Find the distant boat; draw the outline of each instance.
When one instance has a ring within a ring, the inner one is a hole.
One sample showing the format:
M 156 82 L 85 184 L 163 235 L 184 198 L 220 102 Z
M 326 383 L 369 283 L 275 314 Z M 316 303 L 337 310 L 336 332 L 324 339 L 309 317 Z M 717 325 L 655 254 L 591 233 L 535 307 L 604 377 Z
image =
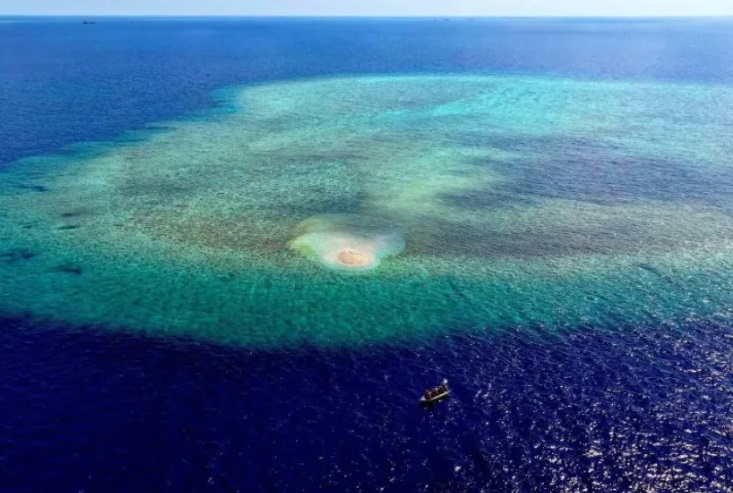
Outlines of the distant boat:
M 450 392 L 447 379 L 444 379 L 439 386 L 427 389 L 424 394 L 420 399 L 420 404 L 425 405 L 434 403 L 444 399 L 449 396 Z
M 93 21 L 86 20 L 82 22 L 82 23 L 86 25 L 90 24 L 94 24 L 97 22 Z

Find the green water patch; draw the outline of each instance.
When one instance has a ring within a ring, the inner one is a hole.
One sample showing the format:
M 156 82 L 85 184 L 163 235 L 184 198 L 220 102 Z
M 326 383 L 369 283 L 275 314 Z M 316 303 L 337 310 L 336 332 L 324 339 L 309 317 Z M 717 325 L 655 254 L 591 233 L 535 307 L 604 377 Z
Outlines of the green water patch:
M 278 83 L 227 90 L 227 110 L 163 125 L 159 130 L 117 142 L 83 146 L 73 154 L 19 161 L 0 177 L 0 313 L 70 324 L 196 337 L 254 347 L 302 344 L 334 345 L 405 341 L 454 329 L 482 331 L 521 326 L 609 325 L 701 316 L 727 316 L 731 301 L 733 227 L 732 210 L 733 89 L 717 86 L 609 82 L 533 77 L 445 76 L 368 76 Z

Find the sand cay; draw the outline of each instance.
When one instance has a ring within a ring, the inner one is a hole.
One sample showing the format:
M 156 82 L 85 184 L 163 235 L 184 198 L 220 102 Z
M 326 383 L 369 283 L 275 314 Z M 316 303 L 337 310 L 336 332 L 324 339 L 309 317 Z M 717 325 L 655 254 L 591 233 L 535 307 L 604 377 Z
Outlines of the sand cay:
M 335 215 L 314 217 L 305 221 L 300 227 L 309 231 L 295 239 L 291 244 L 292 248 L 316 260 L 326 267 L 337 270 L 348 271 L 365 271 L 377 268 L 383 259 L 399 254 L 404 249 L 404 241 L 399 234 L 374 231 L 368 231 L 363 225 L 373 223 L 369 219 L 361 216 Z M 362 228 L 357 227 L 361 222 Z M 352 230 L 347 230 L 350 225 Z
M 368 255 L 349 249 L 345 249 L 337 253 L 337 260 L 346 266 L 353 267 L 363 267 L 372 264 L 374 260 L 372 256 Z

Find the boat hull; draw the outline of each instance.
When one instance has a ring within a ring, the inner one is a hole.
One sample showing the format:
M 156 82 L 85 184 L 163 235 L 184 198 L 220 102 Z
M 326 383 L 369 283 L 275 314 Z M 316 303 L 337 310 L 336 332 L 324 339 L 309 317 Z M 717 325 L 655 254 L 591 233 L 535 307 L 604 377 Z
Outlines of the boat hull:
M 434 403 L 440 401 L 444 399 L 450 395 L 450 390 L 449 390 L 435 396 L 430 398 L 431 399 L 426 399 L 424 396 L 420 398 L 420 404 L 425 405 Z

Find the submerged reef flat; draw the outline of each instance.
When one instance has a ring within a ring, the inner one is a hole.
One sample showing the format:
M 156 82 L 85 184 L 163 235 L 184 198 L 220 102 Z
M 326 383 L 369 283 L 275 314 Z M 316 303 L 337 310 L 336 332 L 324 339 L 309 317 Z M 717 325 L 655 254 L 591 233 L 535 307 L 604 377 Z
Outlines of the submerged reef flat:
M 336 345 L 407 340 L 449 330 L 487 330 L 521 326 L 602 326 L 693 317 L 728 316 L 733 296 L 733 134 L 733 89 L 722 86 L 582 80 L 561 78 L 446 75 L 371 76 L 274 83 L 227 90 L 228 108 L 116 142 L 80 146 L 73 154 L 20 160 L 0 176 L 0 314 L 79 325 L 187 336 L 254 347 L 300 344 Z

